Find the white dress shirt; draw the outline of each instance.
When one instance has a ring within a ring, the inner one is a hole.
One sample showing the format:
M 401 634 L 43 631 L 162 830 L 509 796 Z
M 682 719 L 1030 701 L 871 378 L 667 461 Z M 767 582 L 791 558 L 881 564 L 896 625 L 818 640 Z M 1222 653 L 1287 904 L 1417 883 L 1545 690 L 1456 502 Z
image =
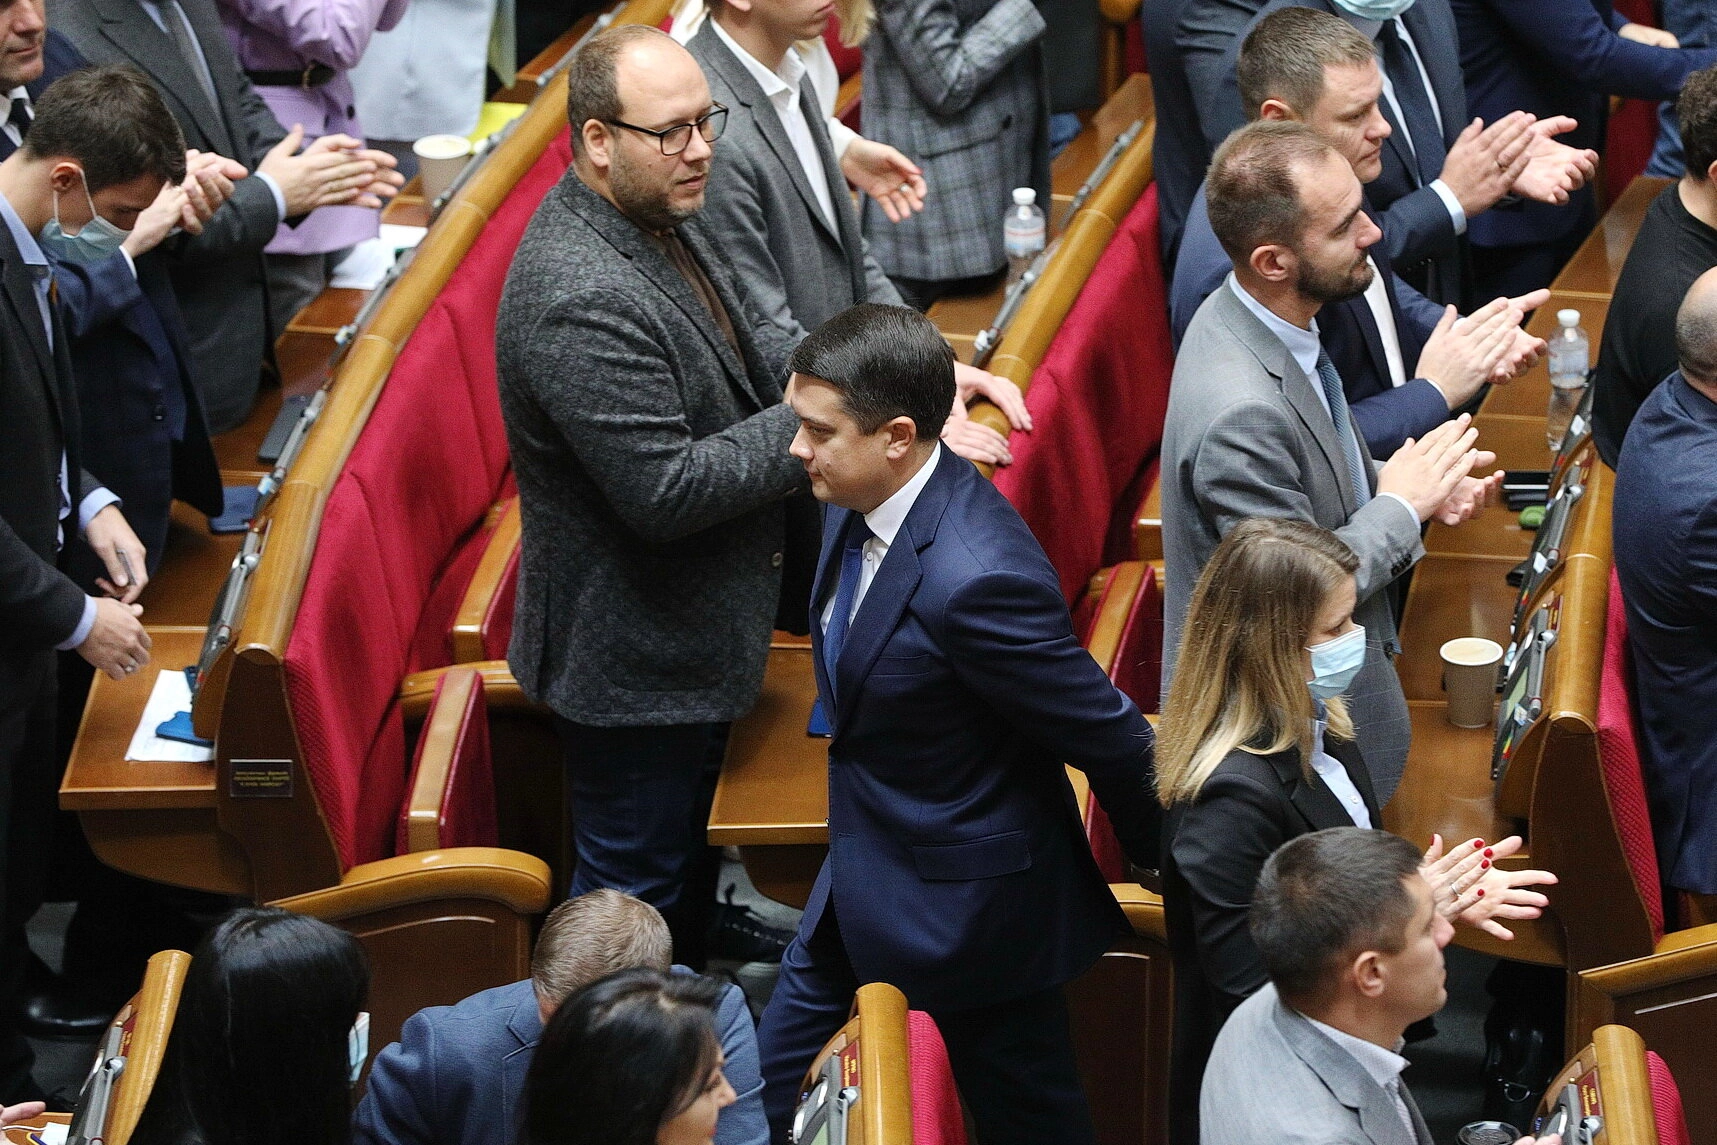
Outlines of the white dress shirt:
M 1408 380 L 1393 310 L 1388 297 L 1387 285 L 1374 260 L 1367 256 L 1373 272 L 1371 282 L 1366 289 L 1363 297 L 1376 323 L 1384 351 L 1389 373 L 1389 380 L 1393 387 L 1401 386 Z
M 1369 829 L 1374 826 L 1361 794 L 1342 764 L 1325 750 L 1325 739 L 1328 721 L 1322 717 L 1322 703 L 1319 707 L 1320 717 L 1313 720 L 1313 751 L 1311 759 L 1312 769 L 1341 804 L 1356 826 Z
M 862 545 L 863 558 L 860 568 L 860 579 L 853 596 L 848 622 L 852 621 L 905 519 L 934 472 L 939 461 L 941 448 L 938 442 L 925 463 L 904 485 L 886 500 L 863 517 L 873 536 Z M 831 592 L 819 618 L 822 629 L 825 633 L 832 617 L 839 585 Z
M 717 35 L 758 83 L 774 109 L 815 197 L 824 220 L 833 232 L 838 229 L 829 187 L 829 174 L 825 172 L 804 112 L 801 99 L 801 84 L 806 74 L 805 65 L 797 51 L 790 49 L 783 56 L 778 70 L 772 70 L 757 60 L 731 37 L 716 19 L 710 22 Z
M 1409 1140 L 1418 1140 L 1413 1118 L 1404 1098 L 1400 1073 L 1411 1063 L 1398 1052 L 1394 1052 L 1307 1016 L 1307 1021 L 1351 1055 L 1374 1081 L 1390 1096 L 1397 1113 L 1407 1130 Z M 1404 1043 L 1397 1043 L 1398 1051 Z

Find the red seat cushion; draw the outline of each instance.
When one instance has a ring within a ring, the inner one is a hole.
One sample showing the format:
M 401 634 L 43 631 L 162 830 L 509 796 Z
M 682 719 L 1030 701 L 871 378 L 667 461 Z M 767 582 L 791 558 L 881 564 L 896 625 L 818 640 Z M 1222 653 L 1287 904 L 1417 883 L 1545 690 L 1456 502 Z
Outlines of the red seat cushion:
M 405 672 L 445 664 L 447 625 L 480 554 L 481 527 L 490 506 L 512 489 L 495 373 L 494 332 L 499 295 L 517 243 L 541 199 L 570 163 L 569 131 L 563 129 L 498 208 L 404 345 L 328 499 L 286 657 L 287 680 L 294 720 L 325 820 L 345 867 L 385 857 L 393 851 L 395 821 L 405 790 L 404 728 L 394 695 Z
M 1646 1058 L 1658 1145 L 1691 1145 L 1691 1138 L 1686 1122 L 1678 1086 L 1667 1065 L 1657 1053 L 1647 1050 Z
M 1153 183 L 1130 211 L 1105 250 L 1034 375 L 1026 397 L 1035 428 L 1010 439 L 1014 463 L 997 471 L 994 482 L 1025 518 L 1058 571 L 1065 596 L 1071 603 L 1102 564 L 1117 512 L 1130 517 L 1137 499 L 1125 497 L 1141 469 L 1153 459 L 1160 444 L 1173 361 L 1159 248 L 1157 193 Z
M 914 1010 L 908 1012 L 908 1048 L 912 1103 L 912 1145 L 965 1145 L 967 1141 L 959 1099 L 944 1041 L 933 1019 L 926 1013 Z
M 1618 578 L 1611 569 L 1597 716 L 1597 736 L 1605 787 L 1622 846 L 1637 890 L 1651 922 L 1654 941 L 1663 938 L 1665 926 L 1660 874 L 1641 766 L 1637 716 L 1633 701 L 1633 672 L 1627 636 L 1626 611 Z

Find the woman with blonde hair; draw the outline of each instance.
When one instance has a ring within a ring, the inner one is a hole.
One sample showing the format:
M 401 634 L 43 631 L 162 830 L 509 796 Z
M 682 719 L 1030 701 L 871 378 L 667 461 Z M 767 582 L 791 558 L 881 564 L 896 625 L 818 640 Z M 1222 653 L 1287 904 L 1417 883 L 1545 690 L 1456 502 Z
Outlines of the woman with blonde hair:
M 1158 796 L 1166 810 L 1163 882 L 1169 941 L 1175 967 L 1174 1052 L 1171 1068 L 1171 1141 L 1196 1141 L 1199 1086 L 1212 1043 L 1229 1013 L 1268 979 L 1248 930 L 1248 914 L 1257 879 L 1267 858 L 1289 838 L 1335 826 L 1382 827 L 1381 815 L 1342 695 L 1364 661 L 1365 631 L 1354 622 L 1357 558 L 1335 533 L 1294 519 L 1252 519 L 1232 528 L 1206 564 L 1192 596 L 1182 647 L 1161 718 L 1156 749 Z M 1471 839 L 1446 854 L 1435 836 L 1421 871 L 1435 887 L 1443 914 L 1512 938 L 1500 918 L 1536 918 L 1548 900 L 1525 887 L 1556 881 L 1544 871 L 1501 872 L 1491 861 L 1519 850 L 1518 836 L 1490 846 Z

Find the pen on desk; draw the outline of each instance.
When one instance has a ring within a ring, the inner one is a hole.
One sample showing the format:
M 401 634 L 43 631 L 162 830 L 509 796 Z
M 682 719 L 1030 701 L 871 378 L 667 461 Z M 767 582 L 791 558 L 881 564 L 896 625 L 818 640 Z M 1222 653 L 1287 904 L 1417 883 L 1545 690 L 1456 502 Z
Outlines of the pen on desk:
M 127 553 L 124 549 L 116 549 L 116 554 L 125 578 L 124 584 L 120 586 L 123 590 L 129 588 L 136 583 L 136 577 Z

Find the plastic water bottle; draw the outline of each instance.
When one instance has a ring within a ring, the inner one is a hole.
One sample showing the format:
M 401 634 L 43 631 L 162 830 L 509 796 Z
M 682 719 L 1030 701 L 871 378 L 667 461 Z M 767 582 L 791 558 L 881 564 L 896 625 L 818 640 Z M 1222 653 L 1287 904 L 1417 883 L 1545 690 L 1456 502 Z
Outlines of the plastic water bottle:
M 1046 244 L 1046 221 L 1044 213 L 1036 204 L 1035 190 L 1028 187 L 1013 190 L 1013 205 L 1009 210 L 1004 222 L 1004 244 L 1008 259 L 1007 281 L 1010 286 L 1021 277 Z
M 1550 377 L 1552 388 L 1549 404 L 1546 437 L 1551 452 L 1559 451 L 1574 415 L 1583 397 L 1590 365 L 1588 335 L 1579 325 L 1581 315 L 1577 309 L 1564 309 L 1557 312 L 1559 326 L 1550 341 L 1548 351 Z

